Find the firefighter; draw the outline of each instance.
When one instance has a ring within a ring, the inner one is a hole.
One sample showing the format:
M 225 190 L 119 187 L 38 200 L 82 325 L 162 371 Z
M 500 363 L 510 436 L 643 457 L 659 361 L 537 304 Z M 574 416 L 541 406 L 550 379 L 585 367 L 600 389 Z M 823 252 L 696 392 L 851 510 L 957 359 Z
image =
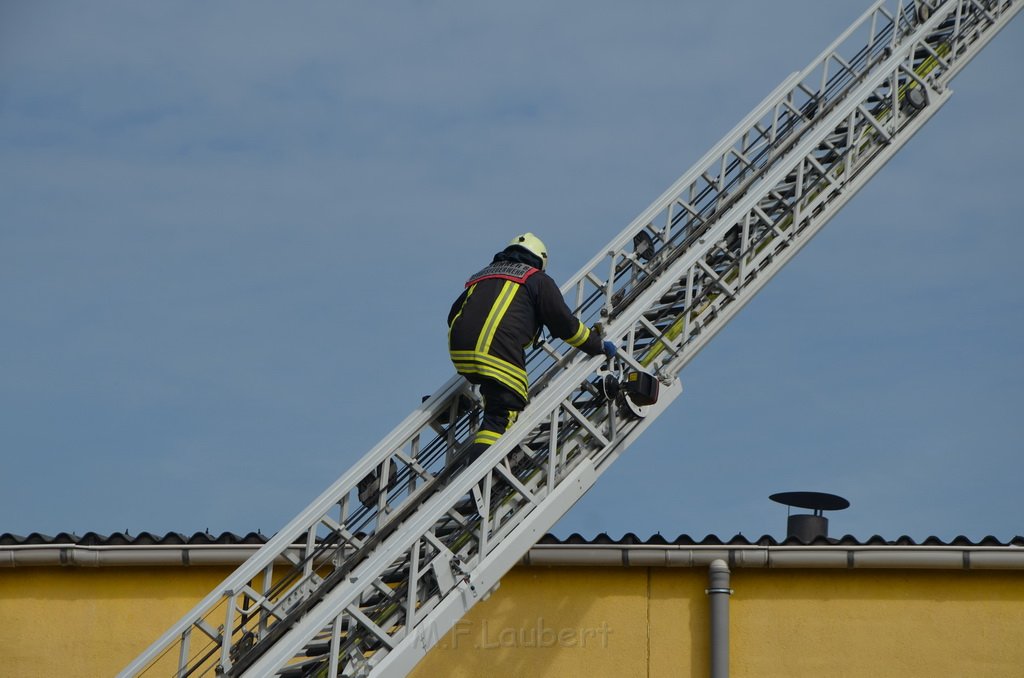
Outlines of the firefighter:
M 551 334 L 590 355 L 615 355 L 616 347 L 612 342 L 603 340 L 598 331 L 589 328 L 576 318 L 566 304 L 556 283 L 546 272 L 548 252 L 542 241 L 531 232 L 513 239 L 505 249 L 495 255 L 490 265 L 470 277 L 463 291 L 453 304 L 448 316 L 450 357 L 458 373 L 477 385 L 484 400 L 484 416 L 463 463 L 471 462 L 500 437 L 515 421 L 528 402 L 528 379 L 525 367 L 525 348 L 539 339 L 542 329 L 546 326 Z

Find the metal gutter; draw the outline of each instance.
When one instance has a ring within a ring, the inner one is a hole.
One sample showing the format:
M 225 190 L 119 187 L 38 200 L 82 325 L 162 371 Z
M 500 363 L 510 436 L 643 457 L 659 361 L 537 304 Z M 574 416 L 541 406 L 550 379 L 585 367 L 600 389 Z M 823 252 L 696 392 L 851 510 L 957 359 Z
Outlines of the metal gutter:
M 70 543 L 0 546 L 0 567 L 29 567 L 52 566 L 79 567 L 158 566 L 238 566 L 258 551 L 262 544 L 168 545 L 146 545 L 88 546 Z M 297 548 L 291 551 L 297 560 L 300 556 L 301 550 Z M 278 562 L 285 563 L 290 561 L 282 557 Z
M 872 568 L 1024 570 L 1024 547 L 1012 545 L 1001 546 L 811 545 L 587 545 L 539 544 L 533 547 L 521 561 L 523 565 L 549 566 L 709 567 L 714 560 L 721 559 L 731 568 L 868 569 Z
M 650 567 L 709 567 L 714 560 L 721 559 L 731 568 L 869 569 L 873 568 L 932 569 L 1024 570 L 1024 547 L 1015 545 L 981 546 L 923 545 L 701 545 L 537 544 L 518 563 L 525 566 Z M 0 546 L 0 568 L 54 566 L 78 567 L 161 566 L 236 566 L 257 552 L 261 544 L 126 545 L 92 546 L 69 543 Z M 298 558 L 302 549 L 294 548 L 290 553 Z

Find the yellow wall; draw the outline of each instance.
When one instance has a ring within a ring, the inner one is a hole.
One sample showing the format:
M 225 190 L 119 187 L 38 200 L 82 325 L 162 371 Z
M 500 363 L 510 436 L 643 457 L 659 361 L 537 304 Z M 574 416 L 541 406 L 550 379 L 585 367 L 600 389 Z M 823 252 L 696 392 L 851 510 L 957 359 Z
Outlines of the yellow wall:
M 992 677 L 1024 676 L 1024 573 L 984 571 L 811 571 L 793 572 L 770 570 L 734 578 L 738 592 L 733 596 L 732 673 L 735 678 L 809 676 L 933 677 L 937 676 Z
M 862 677 L 931 678 L 938 676 L 1003 677 L 1024 675 L 1024 573 L 984 571 L 860 570 L 742 570 L 733 571 L 730 619 L 732 678 Z M 706 569 L 681 568 L 536 568 L 517 568 L 504 578 L 497 594 L 477 606 L 417 667 L 415 678 L 438 676 L 465 677 L 562 676 L 613 677 L 708 676 L 709 633 Z
M 648 582 L 645 570 L 601 568 L 517 568 L 503 578 L 500 588 L 490 598 L 477 605 L 434 648 L 411 675 L 420 678 L 443 676 L 454 678 L 513 676 L 616 676 L 622 678 L 647 675 L 648 637 Z
M 830 570 L 738 570 L 732 573 L 731 624 L 732 678 L 855 676 L 914 678 L 940 676 L 1003 677 L 1024 675 L 1024 573 L 1017 571 Z M 518 567 L 503 579 L 501 587 L 446 635 L 414 672 L 414 677 L 584 676 L 588 678 L 614 677 L 707 676 L 708 629 L 705 569 L 641 568 Z M 0 674 L 30 678 L 112 676 L 229 573 L 228 569 L 208 567 L 40 568 L 0 569 Z
M 180 567 L 62 568 L 58 567 L 0 569 L 0 675 L 22 678 L 93 678 L 112 677 L 226 577 L 233 568 Z M 170 675 L 174 665 L 170 670 L 153 675 Z

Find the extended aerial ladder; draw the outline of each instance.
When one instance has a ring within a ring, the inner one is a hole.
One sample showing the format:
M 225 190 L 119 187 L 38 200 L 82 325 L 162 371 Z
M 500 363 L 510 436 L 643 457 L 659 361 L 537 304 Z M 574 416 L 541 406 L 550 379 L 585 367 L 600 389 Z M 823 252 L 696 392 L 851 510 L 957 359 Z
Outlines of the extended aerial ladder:
M 528 357 L 532 400 L 514 427 L 469 466 L 458 462 L 479 421 L 479 399 L 462 377 L 453 377 L 254 555 L 118 675 L 125 676 L 403 676 L 476 603 L 496 587 L 502 577 L 680 393 L 679 371 L 941 107 L 951 94 L 949 82 L 1019 11 L 1024 0 L 879 0 L 804 70 L 790 76 L 708 153 L 587 264 L 562 289 L 581 321 L 603 324 L 605 335 L 623 346 L 614 366 L 563 345 L 541 344 Z M 636 397 L 628 383 L 639 375 L 652 375 L 661 385 L 656 403 Z

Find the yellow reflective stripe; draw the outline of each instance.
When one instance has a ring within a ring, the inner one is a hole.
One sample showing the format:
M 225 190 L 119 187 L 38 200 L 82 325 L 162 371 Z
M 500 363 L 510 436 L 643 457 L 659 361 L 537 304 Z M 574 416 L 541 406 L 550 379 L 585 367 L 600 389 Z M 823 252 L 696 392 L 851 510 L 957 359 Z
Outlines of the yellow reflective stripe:
M 483 367 L 473 364 L 464 366 L 456 365 L 457 370 L 462 374 L 475 374 L 492 379 L 502 384 L 521 397 L 525 400 L 529 399 L 527 390 L 521 382 L 509 379 L 505 374 Z
M 458 312 L 453 318 L 448 331 L 448 342 L 451 343 L 451 335 L 455 324 L 461 315 L 475 288 L 475 285 L 469 288 L 463 303 Z
M 479 430 L 473 440 L 474 443 L 483 443 L 488 445 L 492 445 L 500 438 L 501 434 L 494 432 L 483 430 Z
M 459 373 L 466 374 L 478 374 L 495 380 L 511 389 L 525 399 L 528 399 L 528 378 L 525 370 L 500 359 L 473 351 L 450 351 L 451 360 Z
M 573 336 L 567 340 L 567 343 L 575 347 L 579 347 L 586 342 L 590 334 L 590 330 L 584 323 L 580 322 L 578 331 Z
M 471 365 L 477 373 L 494 378 L 508 385 L 514 390 L 524 395 L 528 387 L 528 382 L 524 372 L 514 372 L 504 367 L 481 361 L 473 361 L 471 362 L 462 364 Z M 457 368 L 460 363 L 456 363 Z
M 505 374 L 510 378 L 522 383 L 525 387 L 528 383 L 526 370 L 492 355 L 483 354 L 473 351 L 466 351 L 452 350 L 450 354 L 451 360 L 457 365 L 478 364 L 492 368 Z
M 511 281 L 506 281 L 486 320 L 476 345 L 476 351 L 484 353 L 489 352 L 494 337 L 501 322 L 520 286 L 519 284 Z
M 517 375 L 510 373 L 506 370 L 499 369 L 477 361 L 454 361 L 455 366 L 460 372 L 469 373 L 477 373 L 496 378 L 503 382 L 508 382 L 514 385 L 518 389 L 524 386 L 527 383 Z

